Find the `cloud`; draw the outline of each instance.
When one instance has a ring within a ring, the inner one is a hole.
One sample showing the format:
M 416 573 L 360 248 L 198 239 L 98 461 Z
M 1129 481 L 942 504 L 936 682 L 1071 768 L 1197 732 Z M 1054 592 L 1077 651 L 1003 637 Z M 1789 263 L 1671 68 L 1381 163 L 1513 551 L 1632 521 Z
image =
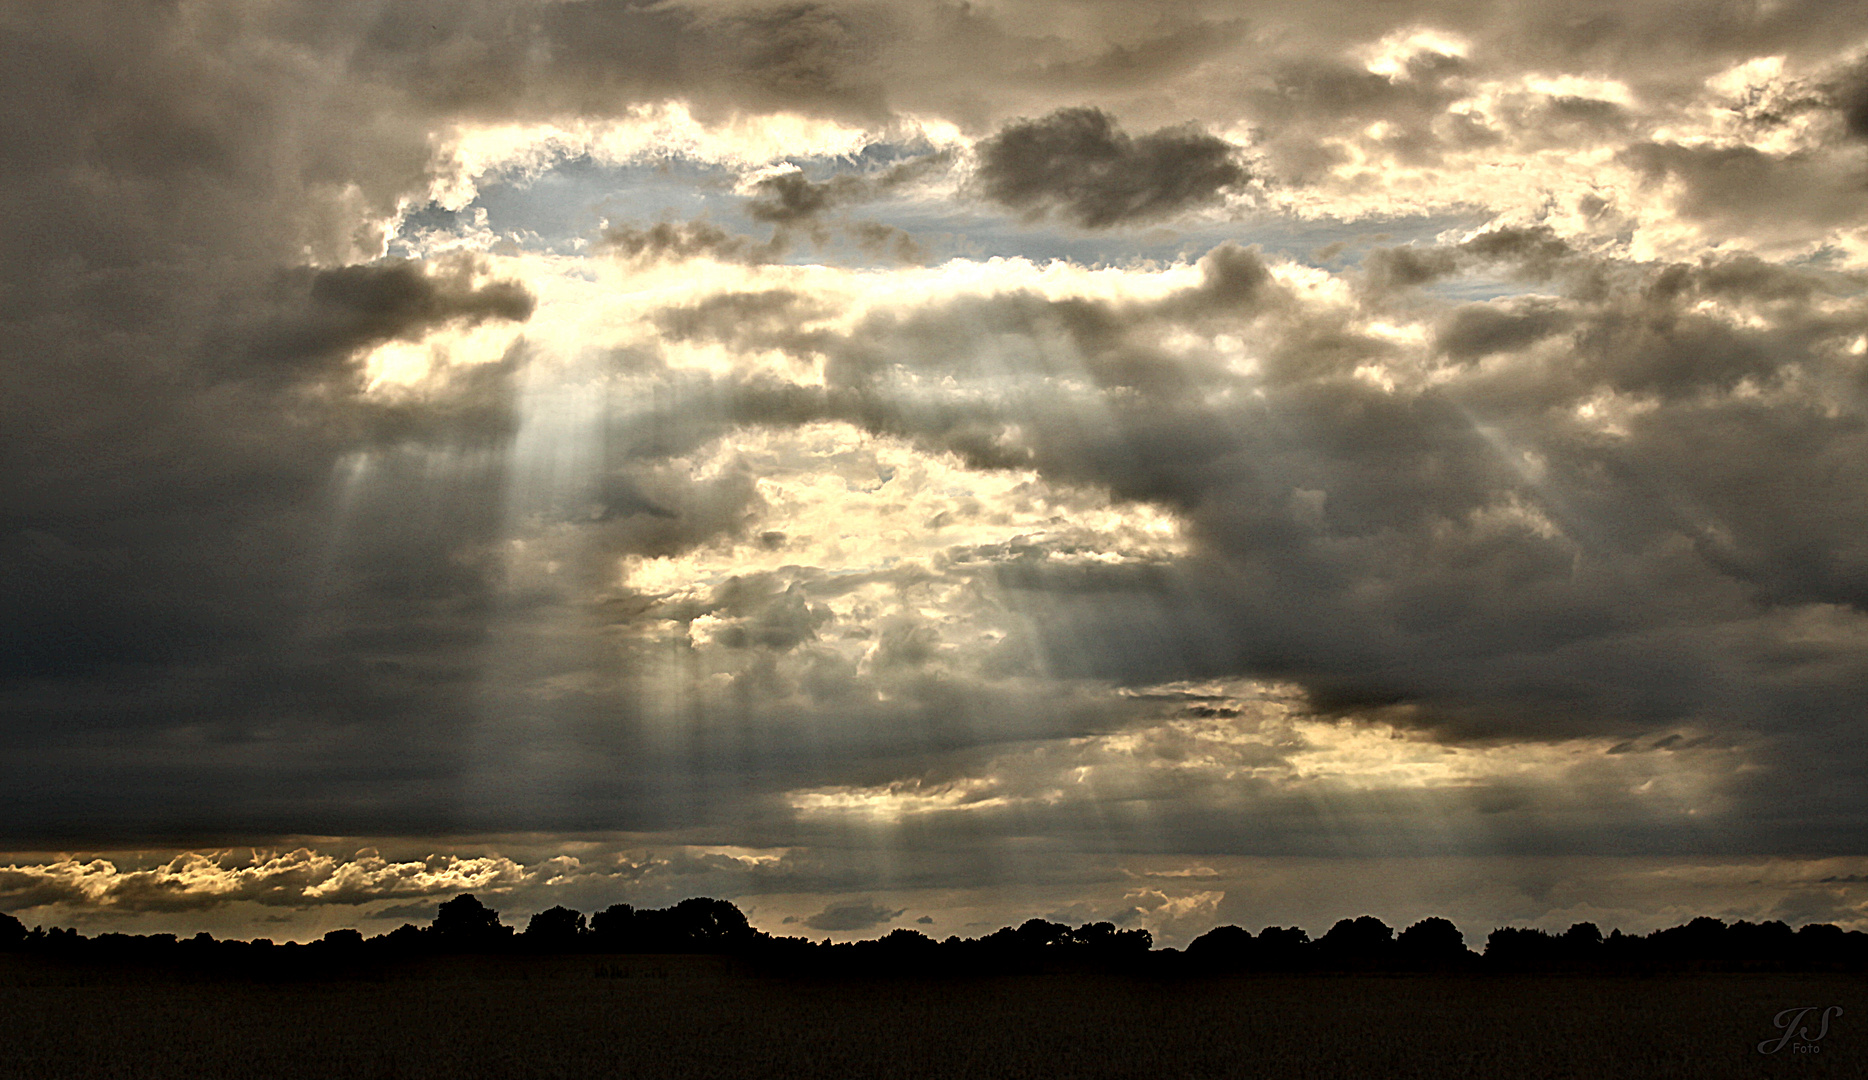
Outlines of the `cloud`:
M 911 157 L 875 174 L 838 173 L 822 181 L 809 180 L 802 171 L 794 168 L 771 172 L 754 179 L 747 187 L 753 197 L 745 209 L 754 220 L 784 227 L 812 225 L 831 210 L 881 197 L 922 180 L 953 161 L 953 153 L 942 150 Z
M 1456 245 L 1436 245 L 1428 247 L 1375 248 L 1365 257 L 1362 269 L 1366 283 L 1373 292 L 1380 293 L 1428 285 L 1465 271 L 1487 268 L 1502 269 L 1521 281 L 1546 282 L 1575 265 L 1571 246 L 1546 225 L 1527 227 L 1508 226 L 1484 230 Z
M 903 915 L 903 909 L 890 910 L 870 901 L 857 901 L 848 903 L 831 905 L 823 910 L 802 920 L 804 925 L 812 929 L 828 931 L 865 931 L 894 921 Z
M 1284 58 L 1270 65 L 1271 70 L 1247 85 L 1242 101 L 1262 130 L 1258 147 L 1281 179 L 1294 184 L 1313 184 L 1350 159 L 1350 146 L 1412 166 L 1435 165 L 1445 150 L 1487 148 L 1501 138 L 1486 122 L 1468 113 L 1463 124 L 1444 124 L 1451 105 L 1469 92 L 1470 64 L 1429 44 L 1390 58 L 1395 70 L 1382 72 L 1335 57 Z
M 1544 232 L 1486 233 L 1445 249 L 1455 266 L 1562 267 L 1571 294 L 1432 309 L 1414 346 L 1370 335 L 1323 298 L 1299 300 L 1288 270 L 1274 275 L 1246 252 L 1221 248 L 1146 302 L 996 291 L 858 319 L 858 332 L 747 331 L 740 348 L 782 343 L 825 356 L 832 384 L 821 393 L 740 399 L 761 424 L 833 418 L 971 455 L 970 430 L 995 431 L 993 465 L 1032 468 L 1053 483 L 1103 484 L 1123 499 L 1156 500 L 1184 515 L 1201 560 L 1155 576 L 997 554 L 996 582 L 1046 610 L 1044 642 L 1058 674 L 1132 681 L 1233 670 L 1239 656 L 1258 674 L 1302 680 L 1319 708 L 1352 712 L 1412 702 L 1402 718 L 1443 732 L 1544 738 L 1619 731 L 1715 714 L 1740 727 L 1753 722 L 1705 705 L 1699 672 L 1721 663 L 1769 664 L 1745 642 L 1789 631 L 1771 615 L 1727 606 L 1738 561 L 1692 555 L 1708 511 L 1725 524 L 1709 555 L 1779 532 L 1718 492 L 1768 490 L 1754 482 L 1728 484 L 1727 464 L 1781 459 L 1776 451 L 1724 451 L 1783 423 L 1816 436 L 1790 383 L 1761 399 L 1740 388 L 1771 385 L 1794 355 L 1811 364 L 1859 331 L 1826 297 L 1844 284 L 1730 258 L 1650 271 L 1584 259 Z M 885 395 L 894 380 L 938 375 L 962 385 L 991 385 L 982 356 L 1067 377 L 1030 383 L 1015 418 L 983 395 L 904 412 Z M 1228 406 L 1187 406 L 1187 387 L 1256 386 L 1251 414 L 1279 421 L 1245 425 Z M 1578 558 L 1646 581 L 1677 574 L 1667 601 L 1575 576 Z M 1230 375 L 1216 338 L 1252 323 L 1258 374 Z M 1663 511 L 1634 473 L 1604 471 L 1638 459 L 1665 468 L 1667 488 L 1689 500 Z M 1071 415 L 1086 387 L 1107 387 L 1104 435 L 1088 435 Z M 1199 326 L 1213 344 L 1162 349 L 1156 336 Z M 1806 524 L 1832 553 L 1848 550 L 1851 540 L 1813 519 Z M 1488 365 L 1408 381 L 1445 357 Z M 871 671 L 891 670 L 891 642 L 913 637 L 879 635 Z M 1847 589 L 1784 601 L 1852 603 Z M 1661 611 L 1698 613 L 1688 623 L 1657 623 Z M 1381 643 L 1358 631 L 1369 624 L 1395 627 Z M 1841 689 L 1825 675 L 1806 689 L 1820 696 Z M 1662 449 L 1691 430 L 1697 450 Z M 1162 596 L 1194 596 L 1161 617 Z M 1357 372 L 1391 371 L 1392 387 Z M 1793 501 L 1767 513 L 1805 516 Z M 1645 641 L 1632 653 L 1611 642 Z
M 1530 301 L 1512 303 L 1467 305 L 1452 312 L 1435 332 L 1435 348 L 1451 359 L 1469 361 L 1500 353 L 1522 350 L 1566 329 L 1570 320 L 1560 306 L 1546 302 Z
M 1194 128 L 1162 129 L 1133 139 L 1100 109 L 1085 107 L 1059 110 L 1039 119 L 1015 121 L 978 145 L 979 163 L 975 179 L 985 197 L 1036 219 L 1053 212 L 1085 228 L 1095 229 L 1161 220 L 1217 202 L 1227 190 L 1241 187 L 1250 176 L 1236 160 L 1236 146 Z
M 299 11 L 211 1 L 190 7 L 43 6 L 8 22 L 1 200 L 0 318 L 8 376 L 0 433 L 0 820 L 21 844 L 211 845 L 268 836 L 638 829 L 666 840 L 730 839 L 795 854 L 644 856 L 602 870 L 648 895 L 739 882 L 823 885 L 799 913 L 874 891 L 874 851 L 914 851 L 918 880 L 990 881 L 1013 835 L 1142 847 L 1350 851 L 1345 823 L 1417 850 L 1854 850 L 1861 757 L 1848 727 L 1867 681 L 1863 461 L 1859 28 L 1839 4 L 1679 13 L 1651 3 L 1580 21 L 1557 9 L 1329 4 L 1262 7 L 1249 23 L 1104 5 L 697 5 L 448 1 Z M 8 878 L 13 894 L 142 910 L 288 896 L 408 896 L 468 873 L 415 860 L 222 859 L 159 868 L 116 855 Z M 1203 681 L 1291 686 L 1307 744 L 1286 743 L 1223 693 L 1155 709 L 1122 692 Z M 1368 255 L 1349 273 L 1291 258 L 1329 243 Z M 826 237 L 888 265 L 839 268 Z
M 366 266 L 352 266 L 314 272 L 309 293 L 314 310 L 334 325 L 327 333 L 336 347 L 346 347 L 415 334 L 457 319 L 472 324 L 491 318 L 525 321 L 534 311 L 535 298 L 516 282 L 496 282 L 475 289 L 468 281 L 475 267 L 470 263 L 458 263 L 444 276 L 428 273 L 408 261 L 389 261 Z
M 876 222 L 858 222 L 851 226 L 850 231 L 860 250 L 875 256 L 885 256 L 901 264 L 918 265 L 927 262 L 929 258 L 928 250 L 906 230 Z
M 808 821 L 920 831 L 1034 829 L 1048 836 L 1090 836 L 1115 822 L 1128 826 L 1138 807 L 1201 851 L 1257 854 L 1447 852 L 1463 849 L 1475 834 L 1510 835 L 1516 822 L 1537 821 L 1539 851 L 1589 851 L 1611 830 L 1655 840 L 1683 817 L 1722 813 L 1735 794 L 1726 778 L 1751 752 L 1714 738 L 1674 734 L 1636 752 L 1616 752 L 1607 739 L 1495 741 L 1483 746 L 1456 746 L 1367 719 L 1331 720 L 1318 716 L 1292 687 L 1172 685 L 1133 692 L 1124 721 L 1104 733 L 1024 744 L 960 764 L 957 772 L 861 788 L 790 792 L 791 805 Z M 1149 876 L 1212 877 L 1212 867 L 1189 866 Z M 1408 817 L 1390 822 L 1385 814 L 1402 799 L 1412 807 Z M 1249 812 L 1255 828 L 1242 832 L 1229 824 Z M 1613 806 L 1617 826 L 1606 826 L 1595 812 Z M 1434 821 L 1433 830 L 1418 831 L 1421 818 Z
M 766 242 L 756 242 L 745 236 L 730 233 L 718 226 L 704 220 L 682 223 L 661 222 L 644 229 L 623 225 L 610 227 L 603 234 L 604 245 L 622 257 L 631 259 L 684 261 L 703 257 L 723 261 L 755 264 L 775 261 L 785 253 L 786 245 L 777 238 Z
M 433 922 L 439 905 L 434 903 L 409 903 L 405 904 L 393 904 L 377 909 L 373 914 L 378 918 L 394 920 L 402 920 L 418 926 L 427 926 Z
M 1868 139 L 1868 69 L 1858 69 L 1842 88 L 1838 102 L 1848 134 L 1858 139 Z
M 517 281 L 493 281 L 477 286 L 473 278 L 483 269 L 470 259 L 458 258 L 435 267 L 404 259 L 287 274 L 279 286 L 287 309 L 254 334 L 241 364 L 227 371 L 233 377 L 292 379 L 310 373 L 357 373 L 360 351 L 394 340 L 417 341 L 448 325 L 473 327 L 492 319 L 522 323 L 532 315 L 537 299 Z
M 1672 180 L 1680 192 L 1671 202 L 1677 212 L 1690 219 L 1717 221 L 1770 238 L 1777 229 L 1796 223 L 1830 228 L 1859 218 L 1868 199 L 1848 178 L 1852 171 L 1842 160 L 1806 153 L 1773 154 L 1750 146 L 1691 146 L 1670 142 L 1647 141 L 1630 144 L 1618 157 L 1651 184 Z
M 443 895 L 462 891 L 510 888 L 536 873 L 500 857 L 461 858 L 437 856 L 423 861 L 392 863 L 368 848 L 347 860 L 302 849 L 283 853 L 255 854 L 248 860 L 237 859 L 229 852 L 185 852 L 167 863 L 145 870 L 122 870 L 104 858 L 81 862 L 74 858 L 41 865 L 12 865 L 0 869 L 0 906 L 13 910 L 55 905 L 92 911 L 161 912 L 206 910 L 238 902 L 298 908 L 326 904 L 359 905 L 382 899 Z
M 1342 286 L 1231 244 L 1180 267 L 1072 279 L 1028 266 L 955 295 L 912 287 L 881 305 L 832 269 L 694 286 L 638 313 L 631 347 L 669 357 L 692 345 L 723 350 L 725 372 L 630 368 L 652 405 L 607 429 L 587 486 L 511 510 L 525 548 L 495 544 L 497 516 L 410 546 L 404 509 L 423 467 L 415 457 L 355 490 L 360 550 L 331 620 L 381 660 L 320 691 L 339 710 L 388 699 L 418 703 L 408 726 L 371 729 L 372 738 L 420 739 L 418 717 L 463 707 L 554 717 L 580 800 L 534 800 L 510 784 L 473 812 L 551 820 L 676 821 L 653 792 L 667 759 L 634 748 L 632 768 L 607 767 L 669 704 L 632 686 L 692 685 L 681 714 L 721 724 L 757 703 L 758 725 L 727 738 L 764 743 L 758 783 L 706 811 L 746 828 L 785 791 L 917 791 L 939 804 L 987 749 L 1016 738 L 1076 738 L 1136 721 L 1072 680 L 1147 685 L 1175 678 L 1242 675 L 1298 681 L 1315 709 L 1459 739 L 1611 739 L 1692 723 L 1737 733 L 1750 723 L 1706 695 L 1707 680 L 1748 671 L 1751 716 L 1791 717 L 1849 685 L 1850 546 L 1835 516 L 1797 502 L 1748 509 L 1721 493 L 1729 477 L 1786 454 L 1767 445 L 1800 429 L 1811 442 L 1789 457 L 1815 469 L 1851 444 L 1845 425 L 1810 427 L 1798 386 L 1773 382 L 1788 363 L 1829 364 L 1859 330 L 1836 277 L 1728 259 L 1651 270 L 1585 258 L 1533 230 L 1448 245 L 1457 267 L 1568 265 L 1569 294 L 1423 307 L 1386 333 Z M 494 685 L 447 675 L 457 642 L 492 626 L 509 641 L 551 642 Z M 962 755 L 913 787 L 887 759 L 920 747 Z M 1769 644 L 1825 625 L 1810 663 L 1776 671 Z M 612 659 L 595 663 L 552 626 L 601 624 Z M 1736 597 L 1734 581 L 1784 604 L 1842 604 L 1835 612 L 1774 615 Z M 1799 560 L 1775 524 L 1789 518 L 1825 546 L 1826 560 Z M 691 783 L 731 783 L 731 754 L 690 766 Z M 893 516 L 929 524 L 925 549 L 890 531 Z M 1098 524 L 1075 531 L 1044 524 L 1064 507 Z M 429 781 L 453 783 L 450 760 L 430 752 Z M 482 755 L 508 735 L 477 728 Z M 1172 819 L 1198 835 L 1195 813 Z

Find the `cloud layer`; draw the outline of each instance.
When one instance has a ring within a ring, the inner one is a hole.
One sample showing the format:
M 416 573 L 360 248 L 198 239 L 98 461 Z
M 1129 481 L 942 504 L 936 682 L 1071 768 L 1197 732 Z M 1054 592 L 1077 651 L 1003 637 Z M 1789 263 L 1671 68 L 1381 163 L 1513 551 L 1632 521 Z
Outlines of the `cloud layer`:
M 1242 186 L 1250 176 L 1234 159 L 1236 147 L 1199 131 L 1162 129 L 1134 140 L 1118 129 L 1107 114 L 1092 108 L 1062 109 L 1040 119 L 1014 121 L 980 143 L 976 179 L 987 198 L 1036 218 L 1052 210 L 1087 229 L 1156 221 L 1218 200 L 1226 189 Z
M 1139 18 L 1131 4 L 651 4 L 605 0 L 296 5 L 197 2 L 124 11 L 77 3 L 2 15 L 0 272 L 0 819 L 10 847 L 163 851 L 159 861 L 23 860 L 0 876 L 6 905 L 149 912 L 414 900 L 458 888 L 543 889 L 546 862 L 446 846 L 469 835 L 638 835 L 671 851 L 774 850 L 838 863 L 784 913 L 828 932 L 919 916 L 884 887 L 1017 888 L 1019 843 L 1053 845 L 1060 890 L 1091 880 L 1095 852 L 1262 857 L 1852 857 L 1865 842 L 1860 718 L 1868 676 L 1868 427 L 1866 37 L 1837 5 L 1267 4 L 1183 5 Z M 1098 910 L 1162 926 L 1230 912 L 1243 883 L 1177 891 L 1127 878 Z M 277 837 L 426 836 L 447 858 L 334 858 Z M 245 841 L 292 855 L 209 857 Z

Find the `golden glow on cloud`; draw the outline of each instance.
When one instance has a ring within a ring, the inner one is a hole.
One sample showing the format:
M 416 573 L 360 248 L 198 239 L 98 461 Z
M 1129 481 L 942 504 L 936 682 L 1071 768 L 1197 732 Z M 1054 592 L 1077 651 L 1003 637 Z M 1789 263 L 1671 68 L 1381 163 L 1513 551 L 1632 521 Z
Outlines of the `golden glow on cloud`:
M 753 469 L 762 506 L 745 539 L 731 540 L 675 556 L 625 558 L 619 583 L 633 591 L 661 598 L 703 592 L 734 575 L 806 566 L 832 574 L 865 574 L 919 564 L 934 574 L 953 564 L 954 554 L 991 546 L 1020 545 L 1043 550 L 1047 559 L 1108 562 L 1160 560 L 1186 552 L 1175 517 L 1147 504 L 1117 504 L 1100 492 L 1049 485 L 1032 472 L 969 470 L 951 455 L 930 455 L 898 440 L 868 435 L 844 424 L 817 424 L 790 431 L 749 431 L 699 457 L 694 475 L 705 477 L 731 464 Z
M 598 120 L 568 118 L 548 123 L 513 123 L 457 126 L 434 138 L 435 178 L 428 193 L 430 200 L 454 210 L 473 202 L 480 179 L 493 172 L 541 173 L 561 159 L 586 155 L 598 161 L 613 164 L 677 158 L 746 167 L 762 166 L 789 156 L 832 157 L 856 154 L 883 133 L 796 113 L 738 114 L 722 122 L 704 122 L 694 117 L 685 101 L 672 100 L 628 106 L 620 116 Z M 941 128 L 931 127 L 929 134 L 940 135 Z
M 502 359 L 524 335 L 523 329 L 509 324 L 489 323 L 477 327 L 444 329 L 416 341 L 391 341 L 373 350 L 363 362 L 368 392 L 388 394 L 418 390 L 433 378 L 445 379 L 452 369 L 496 362 Z
M 862 819 L 896 823 L 907 817 L 935 812 L 993 809 L 1012 805 L 1012 799 L 983 793 L 993 790 L 992 782 L 981 779 L 969 779 L 945 784 L 924 785 L 916 781 L 901 781 L 875 788 L 842 788 L 794 793 L 788 797 L 791 806 L 802 815 L 851 815 Z
M 1333 719 L 1311 716 L 1294 687 L 1249 683 L 1176 684 L 1118 692 L 1154 715 L 1121 732 L 1038 745 L 997 756 L 980 774 L 936 782 L 904 780 L 881 785 L 791 792 L 787 801 L 802 816 L 840 816 L 886 824 L 919 815 L 988 811 L 1023 805 L 1055 805 L 1104 799 L 1189 801 L 1250 816 L 1256 803 L 1267 811 L 1289 796 L 1326 800 L 1412 794 L 1440 799 L 1442 813 L 1463 817 L 1488 804 L 1538 806 L 1545 812 L 1574 812 L 1605 796 L 1646 817 L 1715 815 L 1727 806 L 1723 789 L 1734 771 L 1746 768 L 1745 754 L 1686 731 L 1641 747 L 1608 738 L 1474 744 L 1445 743 L 1373 718 Z M 1163 709 L 1162 702 L 1185 702 L 1182 709 Z
M 1354 51 L 1361 57 L 1368 71 L 1391 79 L 1406 78 L 1409 62 L 1423 56 L 1444 56 L 1464 58 L 1469 50 L 1469 43 L 1458 36 L 1426 28 L 1408 28 L 1391 32 L 1372 45 Z
M 1432 129 L 1442 142 L 1431 155 L 1412 154 L 1406 148 L 1420 137 L 1381 119 L 1355 131 L 1320 133 L 1318 144 L 1338 159 L 1315 184 L 1268 186 L 1265 204 L 1296 215 L 1355 219 L 1482 208 L 1495 224 L 1544 224 L 1584 249 L 1611 252 L 1639 261 L 1692 258 L 1709 249 L 1772 250 L 1788 255 L 1824 250 L 1847 253 L 1849 266 L 1860 266 L 1864 232 L 1858 212 L 1852 220 L 1776 221 L 1765 228 L 1748 216 L 1695 211 L 1695 194 L 1682 177 L 1654 177 L 1625 152 L 1631 138 L 1686 150 L 1764 155 L 1757 163 L 1745 158 L 1724 167 L 1777 171 L 1787 186 L 1778 198 L 1817 205 L 1848 167 L 1834 147 L 1840 120 L 1832 111 L 1808 106 L 1824 84 L 1853 61 L 1848 50 L 1814 63 L 1806 59 L 1792 70 L 1783 56 L 1752 57 L 1706 79 L 1703 93 L 1694 98 L 1643 100 L 1624 78 L 1577 72 L 1527 72 L 1500 79 L 1450 74 L 1453 97 Z M 1464 56 L 1465 44 L 1423 32 L 1396 31 L 1362 52 L 1368 69 L 1400 85 L 1413 78 L 1406 60 L 1424 55 Z M 1454 128 L 1486 133 L 1479 146 L 1462 149 Z M 1228 133 L 1235 141 L 1250 142 L 1249 126 Z
M 1630 4 L 1584 28 L 1545 6 L 1171 6 L 1159 19 L 1104 2 L 881 7 L 723 2 L 292 5 L 193 0 L 95 22 L 46 4 L 26 15 L 18 162 L 0 180 L 22 218 L 0 276 L 19 359 L 3 397 L 9 501 L 0 682 L 19 747 L 0 768 L 0 817 L 21 836 L 257 836 L 280 820 L 322 834 L 481 829 L 472 851 L 416 839 L 390 855 L 286 838 L 273 850 L 37 855 L 0 871 L 0 910 L 161 912 L 364 906 L 389 921 L 444 893 L 483 890 L 521 903 L 784 893 L 797 919 L 905 867 L 954 884 L 943 909 L 1002 919 L 984 890 L 1029 888 L 1040 908 L 1163 928 L 1233 917 L 1264 875 L 1236 852 L 1704 850 L 1859 844 L 1853 724 L 1868 677 L 1862 402 L 1868 339 L 1868 38 L 1842 5 Z M 1532 913 L 1630 910 L 1619 897 L 1738 895 L 1705 864 L 1668 882 L 1644 867 Z M 1789 869 L 1767 879 L 1797 914 L 1859 917 L 1861 890 Z M 991 873 L 929 866 L 956 850 Z
M 185 909 L 242 901 L 285 906 L 370 900 L 511 887 L 535 872 L 500 856 L 468 857 L 436 856 L 420 861 L 389 862 L 373 849 L 362 849 L 350 860 L 302 847 L 288 852 L 252 852 L 248 858 L 237 858 L 232 851 L 185 852 L 149 869 L 123 870 L 103 857 L 82 861 L 72 856 L 44 864 L 0 866 L 0 889 L 60 904 Z

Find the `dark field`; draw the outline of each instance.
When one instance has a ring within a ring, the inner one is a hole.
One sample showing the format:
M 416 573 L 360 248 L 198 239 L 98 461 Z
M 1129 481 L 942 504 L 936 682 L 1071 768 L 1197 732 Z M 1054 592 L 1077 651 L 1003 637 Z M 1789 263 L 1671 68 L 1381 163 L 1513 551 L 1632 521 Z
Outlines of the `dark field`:
M 210 1077 L 268 1078 L 691 1077 L 1321 1077 L 1686 1077 L 1868 1077 L 1868 1005 L 1861 976 L 1781 974 L 1631 977 L 1368 975 L 1261 975 L 1168 981 L 1093 975 L 1031 975 L 996 978 L 797 980 L 734 970 L 730 961 L 701 957 L 459 958 L 425 961 L 342 978 L 276 980 L 60 964 L 0 956 L 0 1074 L 7 1078 Z M 1808 1005 L 1810 1033 L 1823 1006 L 1844 1007 L 1820 1042 L 1760 1055 L 1757 1043 L 1780 1035 L 1772 1021 L 1783 1009 Z

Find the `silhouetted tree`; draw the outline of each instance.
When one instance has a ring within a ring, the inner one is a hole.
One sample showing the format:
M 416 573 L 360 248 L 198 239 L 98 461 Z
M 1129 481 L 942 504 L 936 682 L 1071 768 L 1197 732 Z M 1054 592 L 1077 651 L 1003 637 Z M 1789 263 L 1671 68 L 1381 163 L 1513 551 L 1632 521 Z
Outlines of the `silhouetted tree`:
M 1828 969 L 1843 966 L 1848 949 L 1849 937 L 1840 928 L 1830 924 L 1809 924 L 1799 929 L 1795 935 L 1795 947 L 1798 966 L 1808 969 Z
M 1257 958 L 1257 943 L 1248 931 L 1236 925 L 1217 926 L 1190 942 L 1185 951 L 1188 960 L 1196 969 L 1206 971 L 1228 971 L 1243 970 L 1252 966 Z
M 487 907 L 471 894 L 467 892 L 441 904 L 430 929 L 445 946 L 459 948 L 477 948 L 495 944 L 510 937 L 512 930 L 500 923 L 497 911 Z
M 1734 964 L 1742 969 L 1763 970 L 1782 969 L 1791 963 L 1796 941 L 1795 935 L 1784 922 L 1772 920 L 1757 925 L 1741 919 L 1728 928 L 1728 950 Z
M 1419 921 L 1402 931 L 1395 942 L 1395 953 L 1400 965 L 1415 970 L 1443 970 L 1463 965 L 1472 956 L 1465 946 L 1462 933 L 1451 921 L 1437 917 L 1430 917 Z
M 692 898 L 665 909 L 634 910 L 625 905 L 618 905 L 598 914 L 596 921 L 597 946 L 604 950 L 660 952 L 719 952 L 754 943 L 761 937 L 735 905 L 727 901 L 710 898 Z
M 0 950 L 12 951 L 23 947 L 27 937 L 27 931 L 22 922 L 11 914 L 0 913 Z
M 334 949 L 347 950 L 358 949 L 364 945 L 364 940 L 360 932 L 354 929 L 336 929 L 326 933 L 321 939 L 324 944 Z
M 54 953 L 65 953 L 74 952 L 84 944 L 86 939 L 73 928 L 53 927 L 45 931 L 41 940 L 43 947 Z
M 693 898 L 679 903 L 667 910 L 668 924 L 680 944 L 711 951 L 747 941 L 757 936 L 743 913 L 731 902 L 710 898 Z
M 1604 957 L 1604 939 L 1599 927 L 1592 922 L 1582 922 L 1571 925 L 1558 940 L 1557 952 L 1560 965 L 1567 970 L 1583 970 L 1592 969 L 1601 965 Z
M 1505 927 L 1496 929 L 1488 936 L 1484 957 L 1487 966 L 1495 969 L 1516 971 L 1547 970 L 1557 967 L 1562 955 L 1559 939 L 1540 929 L 1530 929 Z
M 1313 959 L 1313 945 L 1306 931 L 1298 927 L 1269 926 L 1262 929 L 1257 938 L 1257 948 L 1260 965 L 1269 970 L 1297 970 L 1310 966 Z
M 1340 920 L 1316 943 L 1321 962 L 1334 967 L 1362 970 L 1385 966 L 1392 960 L 1393 930 L 1381 921 L 1371 916 Z
M 906 928 L 896 928 L 876 942 L 879 947 L 894 952 L 924 956 L 931 951 L 939 948 L 938 943 L 924 933 Z
M 1032 918 L 1019 926 L 1012 934 L 1012 941 L 1017 947 L 1029 949 L 1042 948 L 1067 944 L 1071 941 L 1071 929 L 1065 924 L 1053 922 L 1038 918 Z
M 1152 935 L 1144 928 L 1120 930 L 1111 922 L 1101 921 L 1082 925 L 1069 932 L 1065 942 L 1099 958 L 1110 958 L 1148 952 L 1152 946 Z
M 559 905 L 531 916 L 523 936 L 526 943 L 533 948 L 555 951 L 567 951 L 578 947 L 587 933 L 586 917 L 581 913 Z
M 1868 970 L 1868 934 L 1821 923 L 1793 931 L 1781 921 L 1725 923 L 1709 916 L 1637 937 L 1579 922 L 1560 935 L 1505 926 L 1490 933 L 1482 960 L 1468 950 L 1457 927 L 1443 918 L 1424 918 L 1398 935 L 1372 916 L 1341 920 L 1316 943 L 1300 928 L 1266 927 L 1255 937 L 1238 926 L 1219 926 L 1191 942 L 1184 954 L 1153 953 L 1150 933 L 1102 921 L 1076 927 L 1037 918 L 972 940 L 952 936 L 938 943 L 919 931 L 900 927 L 880 939 L 836 944 L 764 935 L 729 901 L 697 897 L 660 910 L 614 905 L 586 921 L 580 913 L 558 906 L 531 916 L 522 940 L 536 951 L 592 947 L 615 951 L 728 953 L 782 970 L 880 974 L 978 973 L 1087 969 L 1177 972 L 1343 970 L 1464 970 L 1478 966 L 1497 971 Z M 107 933 L 88 939 L 69 928 L 26 929 L 13 917 L 0 914 L 0 947 L 64 960 L 233 965 L 248 970 L 292 973 L 380 958 L 414 957 L 441 951 L 489 950 L 513 939 L 513 931 L 470 893 L 442 903 L 429 929 L 408 925 L 366 942 L 356 930 L 335 930 L 309 946 L 265 940 L 217 942 L 205 932 L 181 942 L 173 934 L 133 935 Z
M 1723 966 L 1726 956 L 1726 925 L 1719 919 L 1702 916 L 1693 919 L 1685 925 L 1656 931 L 1649 936 L 1649 951 L 1651 960 L 1666 968 L 1698 970 Z
M 632 951 L 635 947 L 636 936 L 636 913 L 631 904 L 615 904 L 592 916 L 590 926 L 594 946 L 599 950 L 614 952 Z
M 408 955 L 426 952 L 433 937 L 430 933 L 412 924 L 405 923 L 386 934 L 371 940 L 371 944 L 378 944 L 391 955 Z
M 1592 922 L 1575 923 L 1564 932 L 1563 939 L 1568 947 L 1577 950 L 1587 950 L 1599 946 L 1603 940 L 1603 936 L 1598 926 Z
M 1600 952 L 1600 965 L 1611 970 L 1626 970 L 1637 969 L 1645 964 L 1646 942 L 1642 937 L 1624 934 L 1619 928 L 1615 928 L 1604 938 Z

